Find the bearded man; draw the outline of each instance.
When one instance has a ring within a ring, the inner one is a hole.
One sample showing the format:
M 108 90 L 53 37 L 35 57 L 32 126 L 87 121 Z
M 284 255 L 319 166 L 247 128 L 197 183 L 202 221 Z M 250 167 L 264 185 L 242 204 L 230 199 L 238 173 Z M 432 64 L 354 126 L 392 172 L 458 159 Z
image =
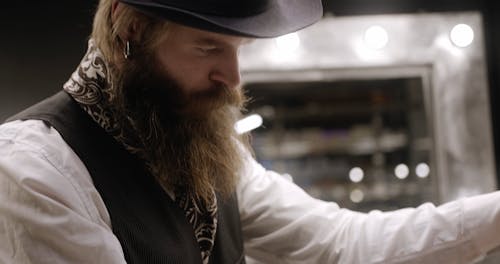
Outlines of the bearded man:
M 260 263 L 463 263 L 475 260 L 500 244 L 500 193 L 494 193 L 453 202 L 439 207 L 429 205 L 392 212 L 363 214 L 341 209 L 336 204 L 315 200 L 283 177 L 260 166 L 252 157 L 247 137 L 236 134 L 233 127 L 245 102 L 244 94 L 239 87 L 238 49 L 253 38 L 274 37 L 301 29 L 320 19 L 322 12 L 320 0 L 211 0 L 100 0 L 87 53 L 61 92 L 18 114 L 0 127 L 0 263 L 245 263 L 246 256 Z

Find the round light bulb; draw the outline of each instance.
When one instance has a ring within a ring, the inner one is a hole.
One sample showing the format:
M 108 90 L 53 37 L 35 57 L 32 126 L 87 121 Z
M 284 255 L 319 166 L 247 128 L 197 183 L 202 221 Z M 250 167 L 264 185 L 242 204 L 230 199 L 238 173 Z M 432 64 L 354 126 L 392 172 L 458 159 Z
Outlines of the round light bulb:
M 386 30 L 383 27 L 379 26 L 370 26 L 365 32 L 364 37 L 364 41 L 366 46 L 372 49 L 378 50 L 384 48 L 387 44 L 389 40 L 388 34 Z
M 351 169 L 349 173 L 349 177 L 352 182 L 357 183 L 362 181 L 364 177 L 364 172 L 361 168 L 357 167 L 355 167 Z
M 409 175 L 409 171 L 410 173 L 408 166 L 404 164 L 400 164 L 396 166 L 395 170 L 395 174 L 397 178 L 402 179 L 406 179 Z
M 276 45 L 280 51 L 285 52 L 293 52 L 297 50 L 300 46 L 300 38 L 298 34 L 296 33 L 291 33 L 286 35 L 276 38 Z
M 350 196 L 350 200 L 355 203 L 360 203 L 364 198 L 364 194 L 361 190 L 357 189 L 355 189 L 351 191 Z
M 418 177 L 421 178 L 427 178 L 429 176 L 430 172 L 430 166 L 425 163 L 421 163 L 417 165 L 416 168 L 415 172 Z
M 463 48 L 468 46 L 473 42 L 474 38 L 474 32 L 472 28 L 469 25 L 465 24 L 459 24 L 455 26 L 454 26 L 450 33 L 450 37 L 453 44 L 459 47 Z

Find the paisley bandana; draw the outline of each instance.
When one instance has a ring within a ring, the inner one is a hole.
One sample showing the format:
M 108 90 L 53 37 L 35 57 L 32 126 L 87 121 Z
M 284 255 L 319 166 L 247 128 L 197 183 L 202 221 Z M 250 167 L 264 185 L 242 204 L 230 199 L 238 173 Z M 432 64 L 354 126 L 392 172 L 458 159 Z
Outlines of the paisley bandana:
M 135 154 L 140 153 L 142 149 L 142 143 L 133 131 L 133 122 L 130 118 L 128 123 L 124 125 L 120 124 L 117 119 L 117 114 L 113 112 L 110 106 L 110 102 L 114 95 L 107 64 L 102 54 L 95 44 L 92 38 L 89 42 L 88 50 L 77 69 L 71 76 L 64 86 L 64 90 L 69 93 L 90 116 L 96 122 L 109 134 L 113 136 L 115 140 L 122 144 L 130 153 Z M 201 251 L 201 256 L 204 264 L 208 263 L 214 243 L 217 224 L 217 201 L 215 193 L 208 206 L 189 194 L 183 189 L 178 189 L 170 193 L 174 198 L 178 206 L 184 210 L 187 219 L 193 227 L 194 233 Z

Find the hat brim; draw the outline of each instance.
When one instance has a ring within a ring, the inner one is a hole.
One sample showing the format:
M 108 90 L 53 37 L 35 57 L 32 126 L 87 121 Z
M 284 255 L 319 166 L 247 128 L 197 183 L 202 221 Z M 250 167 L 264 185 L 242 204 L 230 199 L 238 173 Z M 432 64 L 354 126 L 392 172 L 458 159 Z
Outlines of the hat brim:
M 321 1 L 315 0 L 276 0 L 272 6 L 262 13 L 255 15 L 243 17 L 224 17 L 197 13 L 166 5 L 162 5 L 148 1 L 126 0 L 121 0 L 121 2 L 128 4 L 146 13 L 181 24 L 192 27 L 215 32 L 257 38 L 269 38 L 276 37 L 297 31 L 310 25 L 321 19 L 323 12 Z

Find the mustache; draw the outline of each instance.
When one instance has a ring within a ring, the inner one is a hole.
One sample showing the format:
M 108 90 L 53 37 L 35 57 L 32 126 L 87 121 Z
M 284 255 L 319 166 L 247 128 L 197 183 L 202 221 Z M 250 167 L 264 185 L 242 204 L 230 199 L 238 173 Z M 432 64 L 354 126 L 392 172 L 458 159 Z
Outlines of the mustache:
M 201 113 L 219 108 L 225 105 L 229 105 L 241 108 L 244 103 L 243 95 L 241 91 L 241 87 L 230 87 L 220 82 L 212 82 L 211 86 L 198 89 L 194 89 L 194 91 L 185 91 L 174 79 L 167 75 L 161 76 L 158 74 L 152 74 L 145 76 L 136 76 L 136 78 L 131 78 L 125 81 L 124 93 L 123 97 L 125 100 L 124 104 L 132 111 L 135 109 L 146 109 L 153 107 L 158 111 L 166 114 L 170 113 L 174 117 L 175 115 L 179 116 L 188 117 L 197 112 Z

